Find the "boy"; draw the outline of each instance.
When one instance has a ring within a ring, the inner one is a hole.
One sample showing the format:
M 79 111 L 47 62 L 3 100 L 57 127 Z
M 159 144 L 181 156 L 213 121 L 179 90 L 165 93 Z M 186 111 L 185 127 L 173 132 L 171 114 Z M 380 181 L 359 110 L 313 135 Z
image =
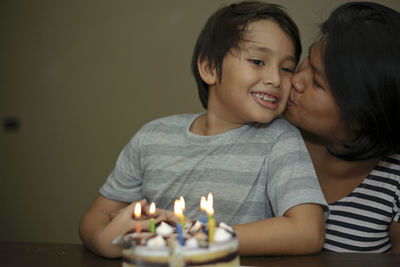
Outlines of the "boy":
M 200 100 L 207 111 L 200 114 L 188 114 L 171 116 L 153 121 L 143 126 L 122 151 L 114 169 L 101 189 L 99 195 L 81 222 L 80 234 L 84 244 L 98 254 L 108 257 L 120 257 L 121 251 L 110 243 L 116 236 L 134 228 L 135 222 L 132 218 L 134 204 L 129 203 L 143 199 L 156 202 L 159 209 L 172 209 L 174 200 L 183 195 L 186 202 L 185 216 L 195 219 L 200 219 L 199 201 L 202 195 L 212 192 L 214 196 L 215 219 L 234 226 L 239 238 L 240 254 L 298 254 L 318 251 L 322 247 L 324 236 L 324 223 L 323 208 L 326 204 L 322 194 L 310 159 L 299 132 L 283 119 L 277 117 L 284 111 L 291 87 L 290 81 L 301 53 L 301 46 L 297 27 L 279 6 L 260 2 L 243 2 L 223 8 L 210 17 L 199 37 L 193 54 L 192 67 L 198 86 Z M 115 217 L 111 217 L 117 210 L 121 210 Z M 167 219 L 162 215 L 157 220 Z M 148 221 L 142 221 L 145 228 Z

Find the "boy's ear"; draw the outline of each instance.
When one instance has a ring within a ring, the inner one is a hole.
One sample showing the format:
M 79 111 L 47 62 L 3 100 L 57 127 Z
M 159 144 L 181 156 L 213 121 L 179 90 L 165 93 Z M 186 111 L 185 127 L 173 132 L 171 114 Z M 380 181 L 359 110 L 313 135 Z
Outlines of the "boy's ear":
M 197 63 L 199 72 L 201 78 L 205 83 L 209 85 L 213 85 L 217 83 L 217 74 L 215 66 L 215 64 L 209 64 L 209 62 L 210 61 L 206 60 L 201 61 L 199 58 Z

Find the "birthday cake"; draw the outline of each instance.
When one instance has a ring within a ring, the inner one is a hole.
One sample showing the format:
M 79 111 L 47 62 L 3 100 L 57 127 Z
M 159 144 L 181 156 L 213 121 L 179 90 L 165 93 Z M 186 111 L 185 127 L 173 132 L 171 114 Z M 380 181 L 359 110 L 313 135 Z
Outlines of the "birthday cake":
M 155 233 L 143 232 L 139 233 L 135 232 L 130 232 L 116 238 L 113 243 L 120 246 L 122 250 L 123 258 L 122 267 L 128 267 L 157 266 L 216 266 L 220 267 L 227 266 L 239 266 L 238 241 L 234 230 L 229 226 L 224 223 L 218 223 L 212 231 L 213 235 L 211 239 L 210 235 L 208 225 L 203 225 L 200 220 L 186 225 L 179 234 L 176 228 L 164 222 L 157 227 Z

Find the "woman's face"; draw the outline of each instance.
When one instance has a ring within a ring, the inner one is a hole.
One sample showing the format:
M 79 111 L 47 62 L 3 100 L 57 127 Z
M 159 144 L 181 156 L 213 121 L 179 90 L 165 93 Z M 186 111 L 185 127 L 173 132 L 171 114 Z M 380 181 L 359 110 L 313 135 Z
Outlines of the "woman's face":
M 325 77 L 321 55 L 323 43 L 319 42 L 311 47 L 309 55 L 300 65 L 297 72 L 292 78 L 292 88 L 285 113 L 286 118 L 293 124 L 305 131 L 310 133 L 323 139 L 330 143 L 341 143 L 346 140 L 348 136 L 345 129 L 344 124 L 341 118 L 340 111 L 331 93 L 329 85 Z

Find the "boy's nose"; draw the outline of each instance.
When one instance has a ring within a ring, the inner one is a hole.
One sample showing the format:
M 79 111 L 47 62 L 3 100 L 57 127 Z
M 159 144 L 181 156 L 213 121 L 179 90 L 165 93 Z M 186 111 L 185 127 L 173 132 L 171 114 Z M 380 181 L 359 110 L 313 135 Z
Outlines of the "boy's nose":
M 265 84 L 269 84 L 273 86 L 274 87 L 279 87 L 281 82 L 281 79 L 279 69 L 271 68 L 268 69 L 270 70 L 267 70 L 264 76 L 264 82 Z

